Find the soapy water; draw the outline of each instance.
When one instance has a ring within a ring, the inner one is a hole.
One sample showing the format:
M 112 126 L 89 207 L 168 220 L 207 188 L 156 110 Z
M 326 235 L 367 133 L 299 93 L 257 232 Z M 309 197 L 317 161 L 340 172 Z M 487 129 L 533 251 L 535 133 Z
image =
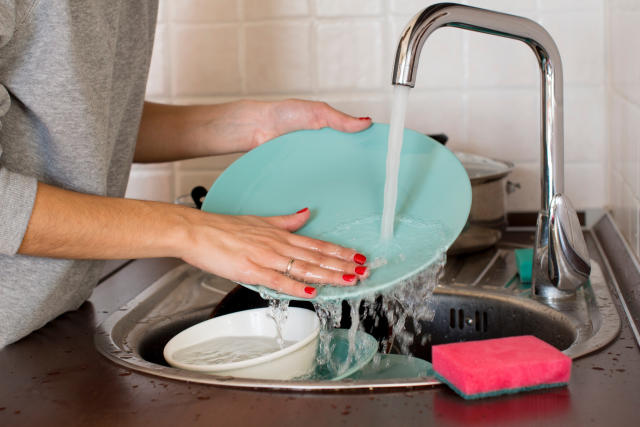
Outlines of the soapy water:
M 178 362 L 195 365 L 217 365 L 243 361 L 259 357 L 273 353 L 289 346 L 293 345 L 297 341 L 285 341 L 276 337 L 254 336 L 226 336 L 211 339 L 180 350 L 173 354 L 173 358 Z M 282 312 L 286 312 L 285 308 Z

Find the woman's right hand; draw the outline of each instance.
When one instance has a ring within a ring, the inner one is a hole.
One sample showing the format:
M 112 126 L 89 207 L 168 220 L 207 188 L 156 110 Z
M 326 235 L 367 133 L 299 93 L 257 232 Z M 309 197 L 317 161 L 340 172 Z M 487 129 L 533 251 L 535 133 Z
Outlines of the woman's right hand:
M 304 209 L 291 215 L 268 217 L 223 215 L 203 212 L 192 208 L 166 203 L 99 196 L 75 192 L 38 182 L 38 188 L 30 220 L 18 253 L 33 256 L 70 259 L 127 259 L 161 257 L 178 257 L 199 268 L 228 279 L 249 284 L 263 285 L 284 293 L 304 298 L 314 298 L 316 289 L 308 283 L 344 286 L 355 285 L 359 279 L 367 276 L 366 258 L 354 250 L 291 233 L 304 225 L 309 218 L 309 209 Z
M 304 225 L 311 214 L 306 208 L 294 214 L 274 217 L 234 216 L 207 213 L 190 209 L 184 213 L 188 229 L 187 236 L 181 243 L 180 257 L 189 264 L 222 277 L 247 284 L 262 285 L 290 295 L 305 298 L 314 298 L 318 291 L 308 283 L 344 286 L 354 286 L 359 279 L 367 277 L 366 257 L 355 250 L 292 233 Z

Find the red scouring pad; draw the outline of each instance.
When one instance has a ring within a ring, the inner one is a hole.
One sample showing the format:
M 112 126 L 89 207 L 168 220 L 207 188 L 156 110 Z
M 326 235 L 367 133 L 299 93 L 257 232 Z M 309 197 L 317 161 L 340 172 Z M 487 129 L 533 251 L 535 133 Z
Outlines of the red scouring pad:
M 570 379 L 571 367 L 571 358 L 547 343 L 533 336 L 512 337 L 437 345 L 432 348 L 432 364 L 437 377 L 465 399 L 473 399 L 530 390 L 567 385 Z

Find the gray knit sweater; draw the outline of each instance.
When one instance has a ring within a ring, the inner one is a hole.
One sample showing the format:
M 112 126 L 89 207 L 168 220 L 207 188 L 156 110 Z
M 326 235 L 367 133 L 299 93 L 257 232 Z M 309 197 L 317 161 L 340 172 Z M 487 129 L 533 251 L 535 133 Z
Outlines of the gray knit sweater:
M 66 311 L 77 309 L 90 295 L 97 282 L 102 266 L 101 262 L 50 259 L 17 255 L 34 203 L 37 181 L 77 191 L 99 195 L 124 196 L 143 104 L 145 86 L 152 48 L 158 0 L 0 0 L 0 347 L 19 339 Z

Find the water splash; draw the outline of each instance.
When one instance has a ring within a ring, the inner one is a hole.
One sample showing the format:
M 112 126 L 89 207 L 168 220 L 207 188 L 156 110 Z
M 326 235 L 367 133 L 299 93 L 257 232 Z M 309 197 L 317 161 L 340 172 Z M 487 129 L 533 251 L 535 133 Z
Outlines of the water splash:
M 275 340 L 282 350 L 285 345 L 285 340 L 283 339 L 282 330 L 283 326 L 287 319 L 288 315 L 289 300 L 281 300 L 272 298 L 268 298 L 269 305 L 269 309 L 268 316 L 272 318 L 275 322 L 277 335 Z
M 379 351 L 386 353 L 392 351 L 399 354 L 410 355 L 410 348 L 419 336 L 424 336 L 422 328 L 425 322 L 432 321 L 436 312 L 430 300 L 446 260 L 446 256 L 442 253 L 434 263 L 422 271 L 385 292 L 370 294 L 357 299 L 345 301 L 347 309 L 343 309 L 343 301 L 322 302 L 314 302 L 314 307 L 320 320 L 321 328 L 319 346 L 316 361 L 317 365 L 328 365 L 331 371 L 340 374 L 350 368 L 359 354 L 357 332 L 378 329 L 383 325 L 389 325 L 389 331 L 379 338 Z M 332 359 L 333 349 L 331 345 L 331 331 L 344 323 L 343 314 L 348 314 L 350 321 L 348 334 L 349 340 L 349 348 L 347 358 L 339 363 Z M 363 319 L 367 319 L 368 325 L 364 324 Z M 377 359 L 379 364 L 380 358 L 378 354 Z M 373 363 L 377 362 L 375 357 Z

